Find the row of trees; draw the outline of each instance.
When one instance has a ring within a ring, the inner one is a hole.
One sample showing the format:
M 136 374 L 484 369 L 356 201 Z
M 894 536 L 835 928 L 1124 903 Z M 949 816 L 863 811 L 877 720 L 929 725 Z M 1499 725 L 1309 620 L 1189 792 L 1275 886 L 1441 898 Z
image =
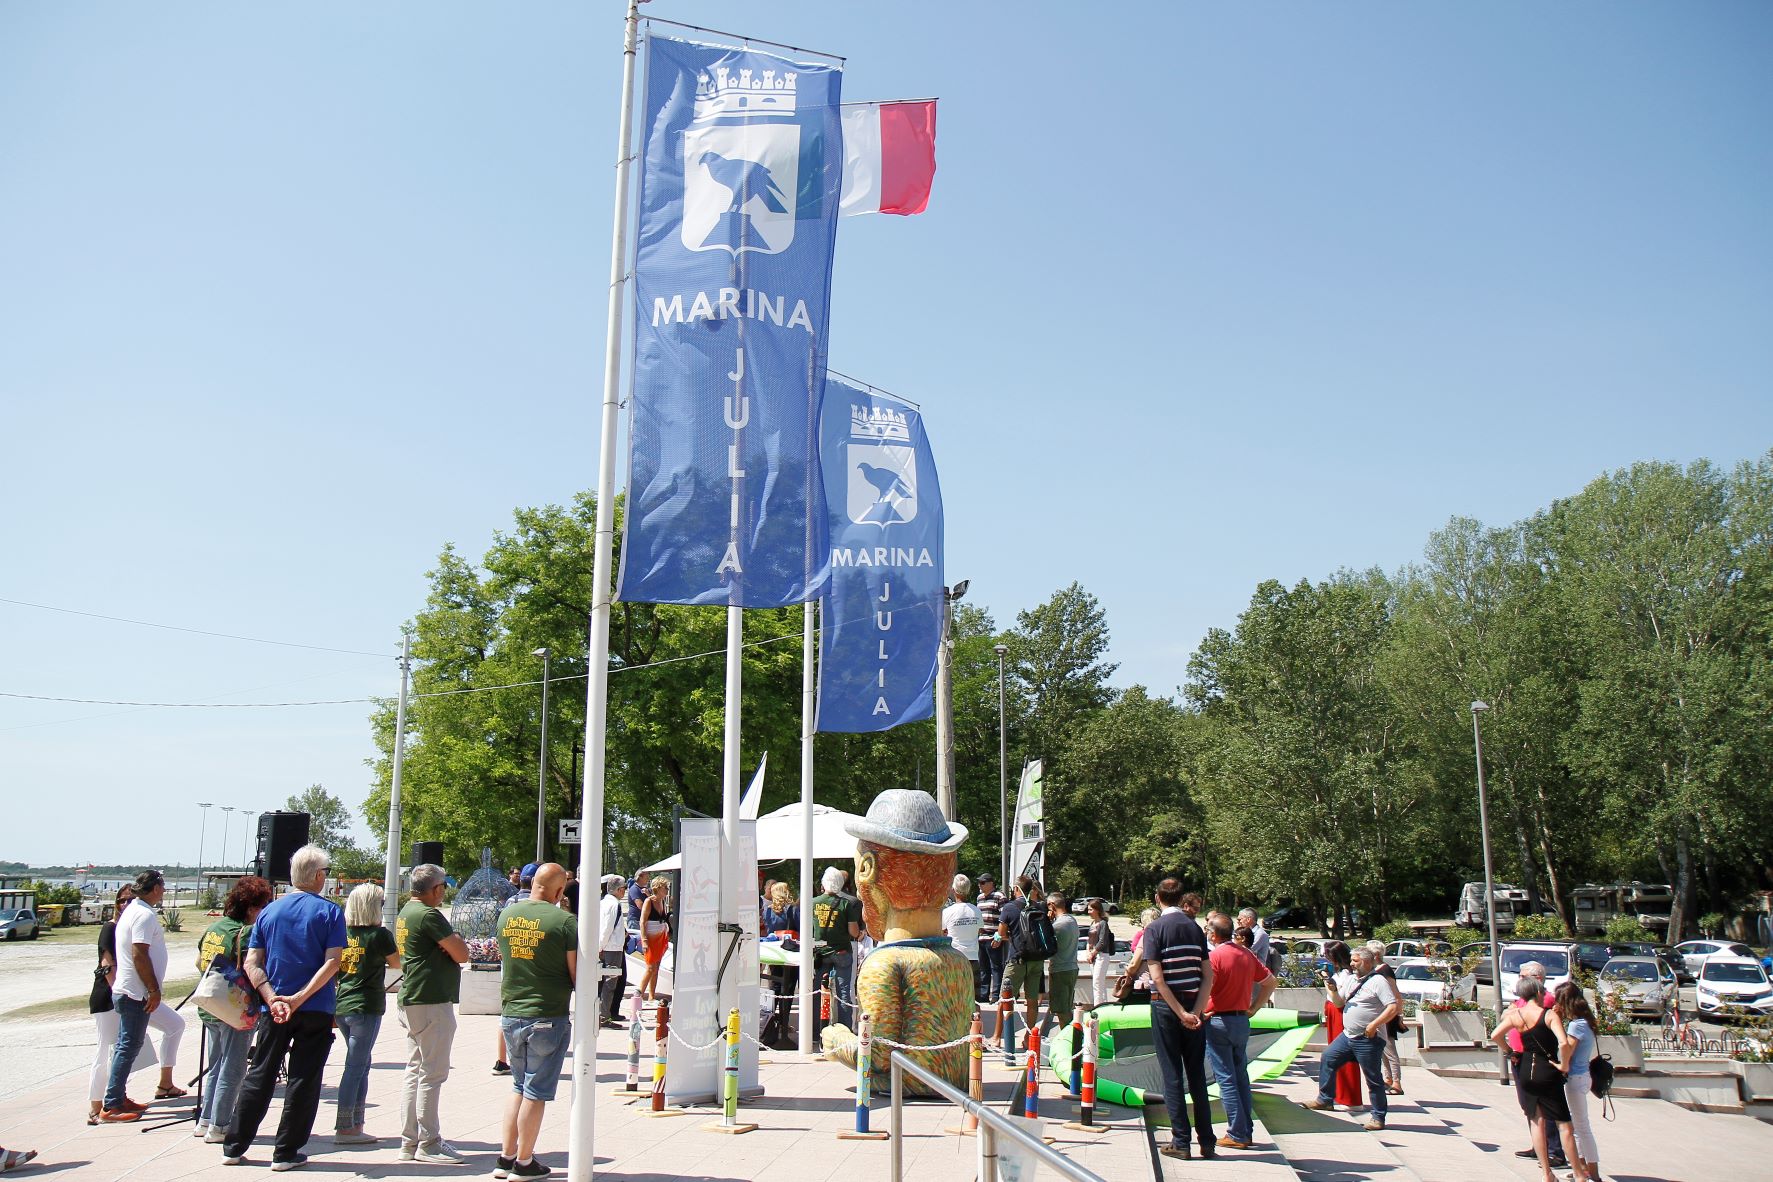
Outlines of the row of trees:
M 1568 916 L 1570 889 L 1584 881 L 1639 877 L 1673 882 L 1682 929 L 1703 901 L 1719 908 L 1764 879 L 1773 848 L 1769 628 L 1773 626 L 1773 453 L 1731 471 L 1646 463 L 1607 476 L 1525 521 L 1496 529 L 1458 518 L 1430 539 L 1422 562 L 1394 575 L 1345 571 L 1319 583 L 1261 584 L 1234 628 L 1204 638 L 1175 697 L 1111 686 L 1108 621 L 1096 599 L 1074 583 L 1000 630 L 987 611 L 963 602 L 955 613 L 954 683 L 959 811 L 975 835 L 964 860 L 973 871 L 998 864 L 998 642 L 1009 647 L 1006 713 L 1011 782 L 1025 757 L 1046 759 L 1050 880 L 1068 891 L 1142 896 L 1157 876 L 1177 870 L 1225 900 L 1304 902 L 1329 915 L 1354 906 L 1374 920 L 1409 911 L 1446 914 L 1461 882 L 1480 873 L 1469 702 L 1481 698 L 1499 870 Z M 468 867 L 485 845 L 505 864 L 533 853 L 541 697 L 539 646 L 552 651 L 548 816 L 577 816 L 586 621 L 590 602 L 592 500 L 587 493 L 570 506 L 522 510 L 477 566 L 446 547 L 414 627 L 415 676 L 403 786 L 408 836 L 444 840 L 453 864 Z M 606 836 L 615 865 L 630 869 L 669 850 L 675 809 L 719 810 L 725 614 L 720 610 L 617 603 L 612 621 Z M 747 612 L 743 749 L 747 768 L 766 751 L 791 768 L 799 745 L 800 609 Z M 883 787 L 934 784 L 935 735 L 927 722 L 872 736 L 819 735 L 815 759 L 818 800 L 858 811 Z M 386 814 L 394 713 L 391 701 L 375 711 L 377 785 L 364 809 L 375 829 Z M 797 776 L 778 772 L 765 784 L 765 810 L 798 797 Z

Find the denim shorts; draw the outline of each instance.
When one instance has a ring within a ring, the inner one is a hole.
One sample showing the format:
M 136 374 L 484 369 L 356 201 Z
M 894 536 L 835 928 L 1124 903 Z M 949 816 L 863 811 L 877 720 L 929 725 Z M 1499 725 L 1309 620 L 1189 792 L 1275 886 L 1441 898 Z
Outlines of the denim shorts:
M 554 1100 L 570 1039 L 571 1023 L 569 1016 L 544 1018 L 502 1017 L 501 1022 L 514 1090 L 526 1098 L 546 1102 Z

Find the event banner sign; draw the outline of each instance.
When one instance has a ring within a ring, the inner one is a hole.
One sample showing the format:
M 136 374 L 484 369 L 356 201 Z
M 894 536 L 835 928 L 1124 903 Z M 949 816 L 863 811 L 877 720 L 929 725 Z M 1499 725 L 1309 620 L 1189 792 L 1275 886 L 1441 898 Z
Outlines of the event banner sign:
M 721 818 L 683 815 L 677 823 L 677 844 L 681 860 L 676 906 L 676 927 L 669 962 L 672 1028 L 686 1043 L 703 1048 L 693 1051 L 680 1045 L 670 1047 L 665 1084 L 666 1098 L 673 1103 L 708 1103 L 720 1095 L 724 1050 L 723 1044 L 707 1045 L 727 1019 L 719 1004 L 720 967 L 732 936 L 719 933 Z M 741 1040 L 740 1091 L 753 1092 L 757 1084 L 757 1042 L 760 1018 L 760 979 L 756 939 L 744 939 L 727 967 L 728 979 L 737 981 L 742 1031 L 750 1037 Z M 756 883 L 756 821 L 740 823 L 736 867 L 740 883 Z M 751 900 L 755 893 L 746 889 L 744 898 Z
M 830 280 L 843 170 L 839 106 L 841 71 L 752 51 L 649 37 L 644 110 L 644 166 L 640 185 L 628 492 L 617 598 L 641 602 L 779 607 L 817 596 L 826 568 L 825 504 L 817 447 L 817 418 L 825 381 Z
M 830 375 L 821 420 L 821 445 L 830 525 L 831 573 L 823 600 L 817 704 L 817 730 L 827 732 L 872 732 L 931 717 L 944 588 L 942 507 L 936 469 L 918 410 L 886 394 L 866 391 Z

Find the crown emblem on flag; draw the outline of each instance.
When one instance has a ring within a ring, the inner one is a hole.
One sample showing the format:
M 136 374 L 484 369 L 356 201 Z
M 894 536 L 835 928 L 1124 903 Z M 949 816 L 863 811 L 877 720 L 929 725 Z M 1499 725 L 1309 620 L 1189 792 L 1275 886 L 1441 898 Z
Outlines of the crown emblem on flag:
M 717 65 L 711 74 L 705 71 L 698 75 L 693 114 L 694 121 L 728 117 L 791 115 L 796 113 L 796 96 L 797 72 L 771 69 L 731 68 Z
M 871 407 L 851 405 L 851 438 L 882 441 L 909 442 L 911 437 L 907 416 L 889 408 L 877 406 Z

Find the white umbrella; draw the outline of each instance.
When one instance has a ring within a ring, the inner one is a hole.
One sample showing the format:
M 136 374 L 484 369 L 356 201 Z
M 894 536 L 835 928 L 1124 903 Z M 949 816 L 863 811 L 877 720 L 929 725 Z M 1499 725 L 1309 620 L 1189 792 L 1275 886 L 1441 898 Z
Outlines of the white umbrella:
M 794 802 L 757 819 L 757 853 L 760 861 L 798 860 L 803 852 L 802 811 L 800 802 Z M 814 837 L 814 859 L 849 860 L 854 858 L 857 840 L 845 831 L 844 823 L 858 816 L 816 803 L 813 807 Z M 642 869 L 648 872 L 676 871 L 681 868 L 681 854 L 675 854 Z

